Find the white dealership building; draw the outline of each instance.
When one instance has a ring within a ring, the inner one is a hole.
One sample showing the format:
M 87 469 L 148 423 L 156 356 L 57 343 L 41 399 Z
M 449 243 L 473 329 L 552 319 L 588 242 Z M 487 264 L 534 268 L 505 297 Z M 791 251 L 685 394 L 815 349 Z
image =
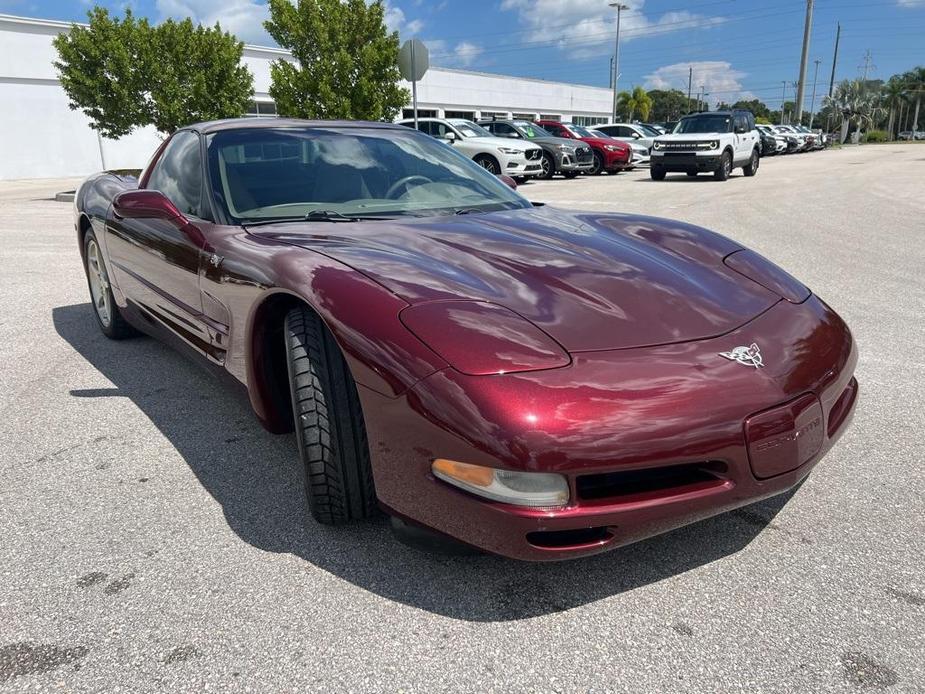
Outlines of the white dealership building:
M 89 121 L 80 111 L 71 111 L 53 65 L 56 55 L 52 42 L 56 35 L 69 29 L 72 23 L 0 15 L 0 102 L 5 106 L 0 112 L 0 179 L 80 176 L 105 168 L 141 168 L 160 141 L 153 129 L 140 130 L 118 140 L 103 139 L 89 125 Z M 418 85 L 419 115 L 474 118 L 489 117 L 546 118 L 588 124 L 609 121 L 612 93 L 607 89 L 453 69 L 432 67 Z M 275 115 L 275 107 L 268 94 L 272 61 L 289 58 L 289 52 L 275 48 L 247 45 L 242 59 L 254 76 L 255 93 L 249 116 Z M 410 104 L 404 115 L 411 115 Z

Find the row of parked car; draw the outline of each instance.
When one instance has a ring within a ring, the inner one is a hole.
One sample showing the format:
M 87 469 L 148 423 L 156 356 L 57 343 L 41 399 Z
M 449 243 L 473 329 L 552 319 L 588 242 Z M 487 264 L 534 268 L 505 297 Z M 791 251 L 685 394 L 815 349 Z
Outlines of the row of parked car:
M 569 179 L 584 174 L 616 173 L 648 163 L 653 180 L 663 180 L 668 172 L 683 172 L 690 176 L 712 172 L 717 179 L 726 180 L 734 168 L 742 168 L 748 177 L 756 174 L 761 157 L 823 148 L 827 144 L 823 134 L 801 126 L 757 124 L 751 112 L 738 110 L 689 114 L 678 121 L 664 124 L 630 123 L 613 123 L 588 127 L 566 122 L 546 120 L 491 119 L 477 122 L 455 118 L 421 118 L 416 121 L 418 129 L 450 144 L 492 173 L 509 176 L 521 183 L 531 178 L 550 179 L 558 173 Z M 415 128 L 414 119 L 404 119 L 402 125 Z

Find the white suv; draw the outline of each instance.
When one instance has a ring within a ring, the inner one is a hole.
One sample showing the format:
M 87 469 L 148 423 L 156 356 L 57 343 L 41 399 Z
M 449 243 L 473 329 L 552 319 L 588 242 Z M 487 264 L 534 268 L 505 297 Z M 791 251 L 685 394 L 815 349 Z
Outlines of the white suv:
M 516 142 L 510 139 L 497 137 L 472 121 L 459 119 L 418 118 L 418 130 L 443 140 L 495 175 L 505 174 L 521 180 L 542 174 L 542 149 L 534 144 Z M 414 119 L 399 120 L 400 125 L 414 128 Z
M 702 172 L 712 172 L 715 179 L 725 181 L 735 167 L 741 167 L 746 176 L 754 176 L 758 170 L 760 158 L 760 137 L 756 128 L 754 117 L 750 111 L 736 110 L 698 113 L 683 117 L 671 134 L 660 136 L 654 139 L 650 167 L 650 175 L 653 180 L 663 180 L 668 172 L 684 172 L 690 177 Z

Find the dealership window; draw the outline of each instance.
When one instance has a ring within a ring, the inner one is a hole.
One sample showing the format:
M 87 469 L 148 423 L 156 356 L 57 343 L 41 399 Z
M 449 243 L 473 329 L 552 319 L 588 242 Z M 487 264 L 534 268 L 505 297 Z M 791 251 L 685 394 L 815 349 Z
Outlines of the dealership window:
M 481 118 L 487 120 L 500 119 L 508 119 L 509 114 L 506 112 L 481 111 Z
M 523 120 L 532 121 L 537 120 L 537 113 L 513 113 L 511 117 L 515 120 Z
M 550 121 L 561 122 L 562 119 L 560 115 L 550 114 L 540 114 L 540 120 Z
M 603 117 L 585 116 L 574 116 L 573 123 L 580 126 L 591 126 L 599 124 L 607 123 L 608 119 Z
M 437 117 L 437 111 L 433 109 L 424 109 L 418 108 L 418 118 L 430 118 Z M 402 112 L 402 118 L 414 118 L 414 108 L 405 108 Z
M 276 117 L 277 115 L 276 103 L 272 101 L 250 101 L 248 104 L 245 115 L 247 117 Z
M 452 118 L 459 119 L 474 120 L 475 116 L 475 111 L 459 111 L 445 110 L 445 118 Z

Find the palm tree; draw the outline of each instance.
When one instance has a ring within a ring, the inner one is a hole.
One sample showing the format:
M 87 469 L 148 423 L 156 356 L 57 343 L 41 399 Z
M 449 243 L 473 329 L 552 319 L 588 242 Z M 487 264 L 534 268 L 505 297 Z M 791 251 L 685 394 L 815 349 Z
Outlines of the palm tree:
M 651 111 L 653 104 L 652 98 L 648 94 L 642 87 L 637 86 L 633 88 L 632 92 L 626 91 L 618 93 L 618 108 L 623 112 L 627 114 L 626 119 L 631 122 L 636 111 L 638 111 L 639 115 L 642 120 L 647 120 Z
M 898 75 L 890 78 L 882 88 L 882 95 L 889 108 L 889 119 L 888 130 L 890 139 L 894 139 L 895 135 L 894 130 L 894 125 L 898 112 L 905 97 L 906 86 Z

